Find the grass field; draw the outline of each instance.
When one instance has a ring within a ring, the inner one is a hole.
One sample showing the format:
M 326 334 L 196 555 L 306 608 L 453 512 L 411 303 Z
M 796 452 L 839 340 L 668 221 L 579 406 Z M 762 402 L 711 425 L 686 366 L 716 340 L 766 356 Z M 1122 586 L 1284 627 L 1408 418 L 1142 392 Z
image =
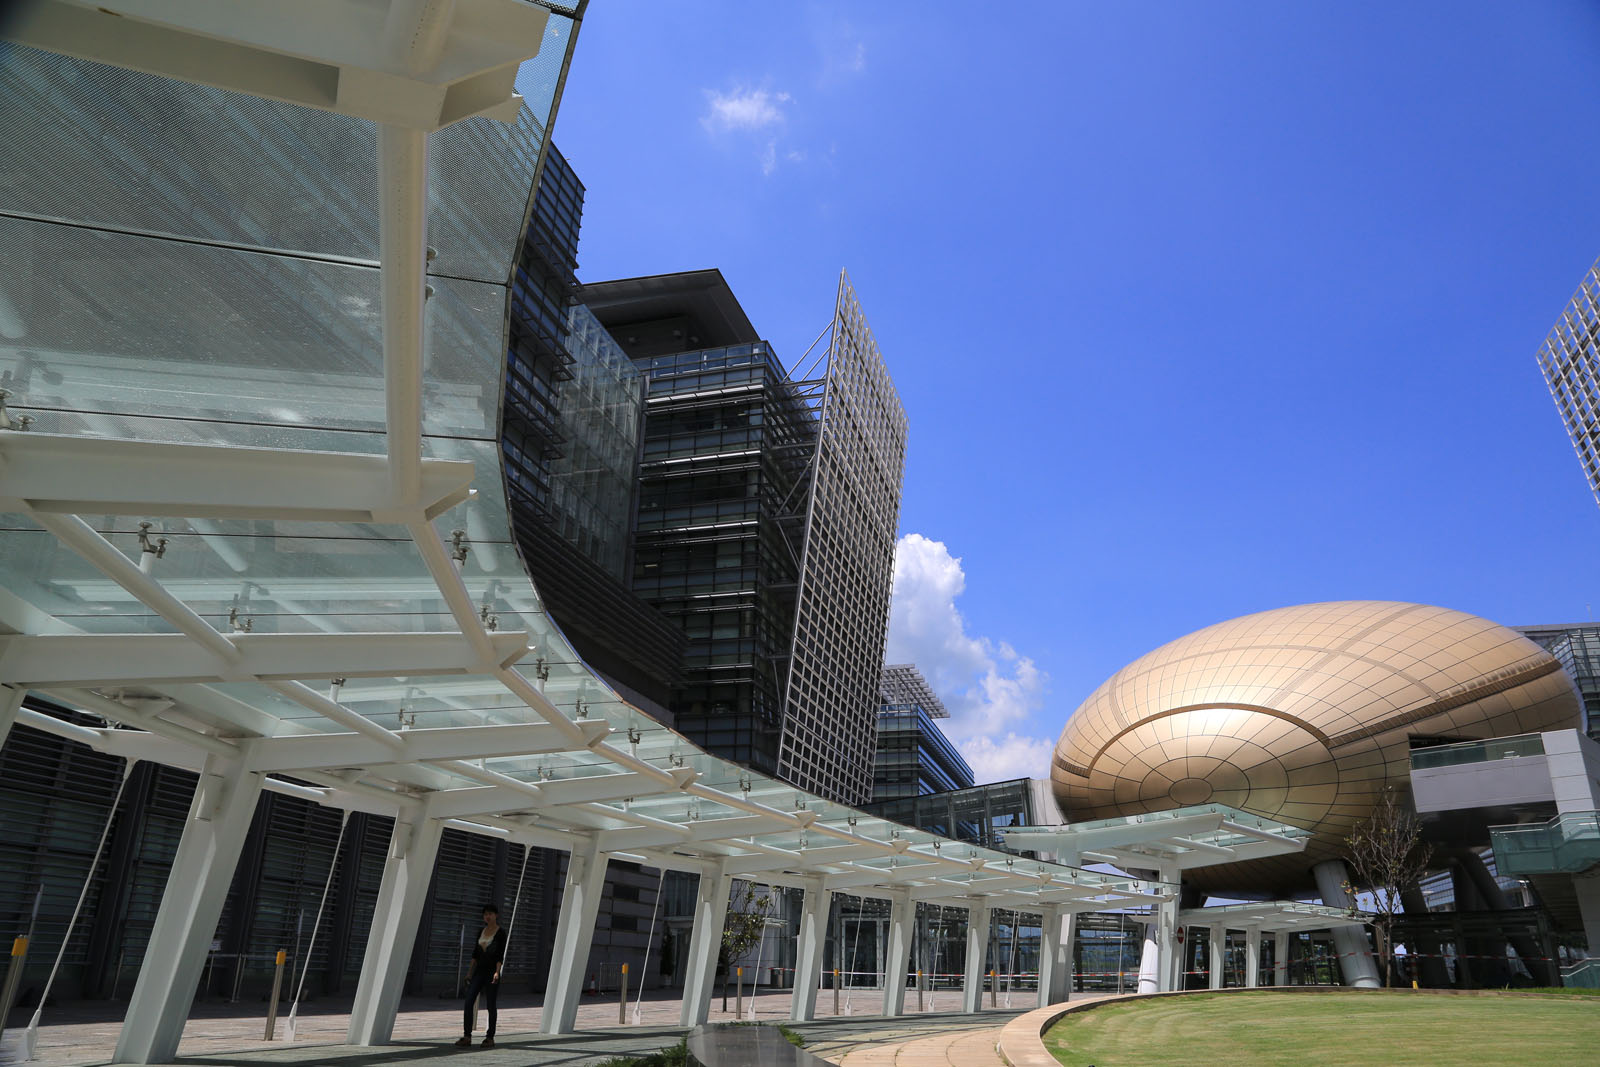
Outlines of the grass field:
M 1290 1064 L 1323 1067 L 1419 1067 L 1528 1064 L 1543 1067 L 1600 1062 L 1600 1002 L 1588 997 L 1541 999 L 1522 997 L 1428 995 L 1405 992 L 1343 992 L 1314 994 L 1231 993 L 1159 998 L 1108 1006 L 1069 1016 L 1044 1033 L 1045 1046 L 1067 1067 L 1195 1067 L 1199 1065 L 1262 1067 Z

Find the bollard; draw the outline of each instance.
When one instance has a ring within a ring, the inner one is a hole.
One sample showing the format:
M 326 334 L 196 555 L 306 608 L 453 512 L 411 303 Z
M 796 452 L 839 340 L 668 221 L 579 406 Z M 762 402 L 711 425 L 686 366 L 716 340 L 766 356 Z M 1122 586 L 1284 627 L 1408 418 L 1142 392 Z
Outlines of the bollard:
M 836 967 L 833 972 L 833 1015 L 837 1018 L 840 1014 L 840 971 Z
M 923 972 L 919 969 L 916 974 L 917 1008 L 919 1013 L 924 1011 L 924 992 L 925 988 Z
M 989 973 L 990 999 L 991 1007 L 997 1007 L 997 984 L 996 971 L 993 968 Z
M 9 965 L 3 988 L 0 992 L 0 1032 L 4 1031 L 6 1022 L 14 1006 L 20 985 L 29 943 L 27 935 L 14 938 Z
M 742 966 L 736 969 L 736 1017 L 743 1018 L 742 986 Z
M 278 1012 L 282 978 L 286 955 L 286 951 L 279 949 L 276 955 L 274 978 L 272 987 L 267 1020 L 263 1040 L 270 1041 L 275 1040 L 275 1030 Z
M 626 1025 L 626 1011 L 628 995 L 628 963 L 622 963 L 621 968 L 619 1008 L 619 1025 Z

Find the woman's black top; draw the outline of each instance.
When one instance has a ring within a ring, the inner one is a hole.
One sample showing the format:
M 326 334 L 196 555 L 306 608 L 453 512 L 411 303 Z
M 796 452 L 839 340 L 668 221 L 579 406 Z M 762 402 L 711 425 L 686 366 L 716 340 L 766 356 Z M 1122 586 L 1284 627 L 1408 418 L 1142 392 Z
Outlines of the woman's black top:
M 475 938 L 471 959 L 478 968 L 495 968 L 502 964 L 506 949 L 506 930 L 502 927 L 496 931 L 487 947 Z

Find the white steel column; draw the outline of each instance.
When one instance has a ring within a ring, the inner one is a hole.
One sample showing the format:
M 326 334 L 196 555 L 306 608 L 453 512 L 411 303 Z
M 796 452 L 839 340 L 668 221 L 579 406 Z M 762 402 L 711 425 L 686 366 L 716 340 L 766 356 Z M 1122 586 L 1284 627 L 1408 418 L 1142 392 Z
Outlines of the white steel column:
M 202 769 L 179 846 L 162 897 L 161 904 L 113 1059 L 117 1063 L 168 1063 L 173 1061 L 263 783 L 263 775 L 239 771 L 236 763 L 212 755 Z
M 1290 936 L 1288 932 L 1280 930 L 1274 933 L 1274 962 L 1273 973 L 1275 986 L 1285 986 L 1290 984 L 1289 955 L 1290 949 Z
M 1357 988 L 1378 988 L 1380 984 L 1376 962 L 1373 957 L 1365 928 L 1360 926 L 1335 927 L 1331 932 L 1334 945 L 1339 957 L 1345 984 Z M 1312 872 L 1324 904 L 1340 908 L 1354 908 L 1355 903 L 1344 887 L 1349 880 L 1348 869 L 1342 860 L 1335 859 L 1322 862 L 1313 867 Z
M 689 1027 L 703 1024 L 708 1020 L 717 962 L 727 915 L 733 876 L 724 873 L 720 865 L 715 869 L 700 872 L 680 1015 L 680 1026 Z
M 16 719 L 26 693 L 26 689 L 0 686 L 0 746 L 3 746 Z
M 1251 928 L 1246 931 L 1246 946 L 1245 987 L 1250 988 L 1259 987 L 1260 951 L 1261 932 L 1259 928 Z
M 426 256 L 427 168 L 427 132 L 382 124 L 378 125 L 379 249 L 381 262 L 382 326 L 390 493 L 395 507 L 417 506 L 420 500 L 423 360 Z
M 1145 923 L 1137 989 L 1140 994 L 1148 994 L 1163 991 L 1166 975 L 1166 959 L 1162 952 L 1160 944 L 1163 936 L 1161 919 L 1157 918 Z
M 888 942 L 885 960 L 885 984 L 883 1002 L 883 1014 L 890 1017 L 903 1015 L 908 970 L 915 926 L 916 906 L 906 891 L 898 891 L 891 898 L 891 912 L 888 928 Z
M 833 894 L 822 888 L 821 882 L 812 882 L 805 886 L 797 940 L 795 974 L 791 1000 L 791 1021 L 808 1021 L 814 1019 L 823 961 L 827 926 Z M 836 960 L 841 959 L 843 946 L 836 947 Z
M 609 857 L 598 850 L 597 838 L 591 837 L 586 844 L 573 850 L 569 857 L 540 1020 L 540 1032 L 544 1034 L 566 1034 L 574 1032 L 584 973 L 593 939 L 599 901 L 603 893 Z
M 401 814 L 395 822 L 349 1022 L 347 1042 L 353 1045 L 385 1045 L 390 1039 L 416 937 L 417 928 L 430 885 L 443 829 L 442 820 Z
M 1038 982 L 1038 1002 L 1040 1007 L 1069 1000 L 1073 973 L 1073 945 L 1076 912 L 1058 906 L 1046 908 L 1041 917 L 1040 972 Z
M 1223 989 L 1225 985 L 1225 972 L 1224 965 L 1226 934 L 1226 927 L 1220 924 L 1214 924 L 1209 927 L 1208 962 L 1209 989 Z
M 983 980 L 986 973 L 987 952 L 990 935 L 990 910 L 986 900 L 975 899 L 968 905 L 968 925 L 966 943 L 966 960 L 963 989 L 963 1011 L 971 1014 L 982 1010 Z

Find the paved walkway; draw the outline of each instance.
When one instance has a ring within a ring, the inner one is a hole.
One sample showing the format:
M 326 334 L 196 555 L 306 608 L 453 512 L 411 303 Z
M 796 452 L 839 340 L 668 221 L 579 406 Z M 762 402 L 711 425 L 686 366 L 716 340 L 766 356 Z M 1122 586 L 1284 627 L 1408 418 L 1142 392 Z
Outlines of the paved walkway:
M 461 1021 L 459 1001 L 411 997 L 402 1002 L 392 1045 L 376 1048 L 343 1045 L 350 1002 L 331 998 L 301 1007 L 294 1044 L 284 1041 L 285 1019 L 278 1023 L 279 1041 L 263 1042 L 264 1004 L 196 1003 L 178 1050 L 183 1064 L 294 1065 L 298 1067 L 399 1067 L 437 1056 L 469 1056 L 472 1067 L 578 1067 L 613 1055 L 649 1053 L 676 1042 L 684 1032 L 677 1025 L 680 1001 L 675 990 L 644 998 L 637 1025 L 619 1026 L 616 999 L 585 997 L 578 1012 L 578 1035 L 539 1037 L 539 996 L 510 993 L 501 997 L 496 1048 L 488 1051 L 455 1049 Z M 966 1037 L 974 1050 L 984 1043 L 974 1034 L 987 1033 L 1035 1004 L 1032 996 L 1016 993 L 1012 1009 L 987 1009 L 975 1016 L 946 1010 L 960 1003 L 960 991 L 941 990 L 927 1006 L 945 1010 L 916 1013 L 914 992 L 907 997 L 909 1014 L 893 1019 L 870 1014 L 881 1004 L 881 992 L 858 989 L 834 1017 L 832 991 L 824 990 L 817 999 L 818 1020 L 795 1026 L 806 1036 L 808 1051 L 836 1062 L 876 1047 L 906 1048 L 905 1059 L 849 1060 L 850 1066 L 874 1064 L 980 1067 L 992 1061 L 971 1056 L 962 1059 L 910 1057 L 909 1045 L 942 1040 Z M 37 1063 L 50 1067 L 74 1067 L 110 1063 L 126 1006 L 124 1002 L 84 1002 L 49 1008 L 39 1034 Z M 755 1002 L 755 1018 L 772 1023 L 788 1019 L 789 991 L 763 992 Z M 713 1001 L 712 1022 L 733 1020 L 734 1000 L 724 1014 L 720 998 Z M 32 1012 L 19 1010 L 10 1018 L 13 1027 L 25 1026 Z M 7 1044 L 19 1032 L 7 1030 Z

